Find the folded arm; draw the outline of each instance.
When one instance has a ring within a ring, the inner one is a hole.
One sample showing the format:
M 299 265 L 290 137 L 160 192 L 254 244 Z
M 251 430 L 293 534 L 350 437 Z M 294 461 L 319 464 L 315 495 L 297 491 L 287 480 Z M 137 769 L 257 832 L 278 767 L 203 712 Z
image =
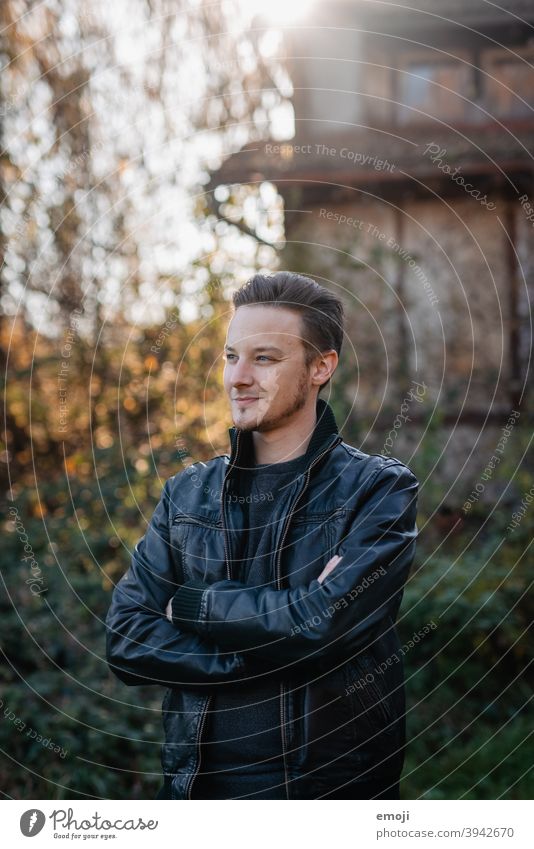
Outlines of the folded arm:
M 372 475 L 366 489 L 362 506 L 336 552 L 343 559 L 321 583 L 315 579 L 305 586 L 279 590 L 268 587 L 250 587 L 237 581 L 224 580 L 209 584 L 199 581 L 186 582 L 172 600 L 173 622 L 181 628 L 213 640 L 221 647 L 266 662 L 288 663 L 319 660 L 349 649 L 353 652 L 373 641 L 392 610 L 396 610 L 413 560 L 417 535 L 416 516 L 418 482 L 407 466 L 397 463 L 385 467 Z
M 167 481 L 146 533 L 135 547 L 129 568 L 114 589 L 111 604 L 106 619 L 106 655 L 108 664 L 116 676 L 128 685 L 155 684 L 166 686 L 195 686 L 201 684 L 219 684 L 249 680 L 252 673 L 250 667 L 239 654 L 231 650 L 220 649 L 213 640 L 175 627 L 165 617 L 165 608 L 169 598 L 177 589 L 176 569 L 172 559 L 169 535 L 169 481 Z

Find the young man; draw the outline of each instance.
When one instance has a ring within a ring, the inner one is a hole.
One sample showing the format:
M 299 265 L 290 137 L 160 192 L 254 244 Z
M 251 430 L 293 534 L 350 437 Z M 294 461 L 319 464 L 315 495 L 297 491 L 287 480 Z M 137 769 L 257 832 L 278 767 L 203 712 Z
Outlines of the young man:
M 331 407 L 317 394 L 328 384 L 338 362 L 343 334 L 343 305 L 335 295 L 306 276 L 281 272 L 268 277 L 257 275 L 234 294 L 234 314 L 228 328 L 223 383 L 231 404 L 230 454 L 193 464 L 168 479 L 146 533 L 136 546 L 130 567 L 115 589 L 107 619 L 107 658 L 111 669 L 125 684 L 158 684 L 167 687 L 162 706 L 166 739 L 161 752 L 165 783 L 157 798 L 186 799 L 338 799 L 399 798 L 399 779 L 404 760 L 405 711 L 402 657 L 395 622 L 415 550 L 417 479 L 399 460 L 364 453 L 342 441 Z

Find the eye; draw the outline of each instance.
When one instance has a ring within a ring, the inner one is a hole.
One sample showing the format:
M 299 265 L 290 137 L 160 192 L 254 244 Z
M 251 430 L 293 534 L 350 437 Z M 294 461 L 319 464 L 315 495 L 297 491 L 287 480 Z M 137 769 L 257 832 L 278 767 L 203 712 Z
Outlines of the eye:
M 258 355 L 258 358 L 262 358 L 268 360 L 270 360 L 273 359 L 265 355 Z
M 223 355 L 224 360 L 225 359 L 228 360 L 235 356 L 234 354 L 227 353 Z

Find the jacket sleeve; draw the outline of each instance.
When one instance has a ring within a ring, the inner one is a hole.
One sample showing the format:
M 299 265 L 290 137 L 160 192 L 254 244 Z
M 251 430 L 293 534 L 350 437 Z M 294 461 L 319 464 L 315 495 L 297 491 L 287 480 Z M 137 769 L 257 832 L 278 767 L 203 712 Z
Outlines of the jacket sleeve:
M 120 680 L 129 685 L 152 684 L 167 686 L 189 686 L 243 681 L 250 677 L 250 671 L 241 656 L 232 650 L 220 650 L 212 639 L 176 628 L 166 617 L 165 608 L 178 584 L 169 535 L 169 478 L 164 485 L 162 494 L 145 534 L 135 546 L 130 567 L 115 587 L 106 620 L 106 657 L 109 667 Z
M 321 584 L 316 578 L 305 586 L 279 590 L 268 587 L 249 587 L 237 581 L 224 580 L 207 585 L 202 589 L 198 618 L 180 622 L 181 627 L 214 640 L 223 648 L 273 662 L 275 658 L 290 663 L 305 659 L 318 661 L 369 645 L 385 626 L 392 627 L 414 556 L 417 533 L 416 517 L 418 482 L 407 466 L 397 462 L 383 467 L 371 474 L 361 507 L 336 552 L 343 558 Z

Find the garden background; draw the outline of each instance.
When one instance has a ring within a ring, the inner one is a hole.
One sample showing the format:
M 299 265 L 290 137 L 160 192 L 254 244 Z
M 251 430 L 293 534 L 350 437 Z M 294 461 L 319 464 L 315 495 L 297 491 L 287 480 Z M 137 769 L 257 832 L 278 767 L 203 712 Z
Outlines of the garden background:
M 113 587 L 123 574 L 159 498 L 164 481 L 188 464 L 228 450 L 229 409 L 222 388 L 222 353 L 232 291 L 255 272 L 288 268 L 313 274 L 318 247 L 287 242 L 282 197 L 269 179 L 215 191 L 209 181 L 226 157 L 268 138 L 291 140 L 292 88 L 280 20 L 260 15 L 259 3 L 162 0 L 101 2 L 6 0 L 0 5 L 0 249 L 2 268 L 0 351 L 5 402 L 1 470 L 3 480 L 1 637 L 0 790 L 5 798 L 153 798 L 161 784 L 161 687 L 124 687 L 106 665 L 104 621 Z M 420 479 L 418 550 L 397 623 L 404 643 L 429 622 L 437 623 L 405 656 L 409 743 L 402 787 L 404 798 L 528 798 L 532 796 L 531 701 L 532 543 L 532 417 L 525 400 L 528 369 L 497 429 L 505 428 L 510 411 L 518 409 L 497 464 L 487 471 L 492 451 L 480 454 L 474 470 L 460 475 L 454 496 L 435 470 L 437 461 L 451 465 L 440 433 L 454 399 L 435 391 L 421 405 L 416 444 L 399 440 L 393 451 Z M 349 345 L 327 395 L 347 443 L 380 453 L 388 428 L 374 428 L 375 413 L 355 395 Z M 348 335 L 358 348 L 358 323 L 366 309 L 369 262 L 382 263 L 380 249 L 343 266 L 361 297 L 347 297 Z M 409 384 L 404 371 L 379 412 L 392 424 Z M 486 412 L 491 410 L 494 388 L 489 377 L 482 389 Z M 486 474 L 485 496 L 461 507 Z

